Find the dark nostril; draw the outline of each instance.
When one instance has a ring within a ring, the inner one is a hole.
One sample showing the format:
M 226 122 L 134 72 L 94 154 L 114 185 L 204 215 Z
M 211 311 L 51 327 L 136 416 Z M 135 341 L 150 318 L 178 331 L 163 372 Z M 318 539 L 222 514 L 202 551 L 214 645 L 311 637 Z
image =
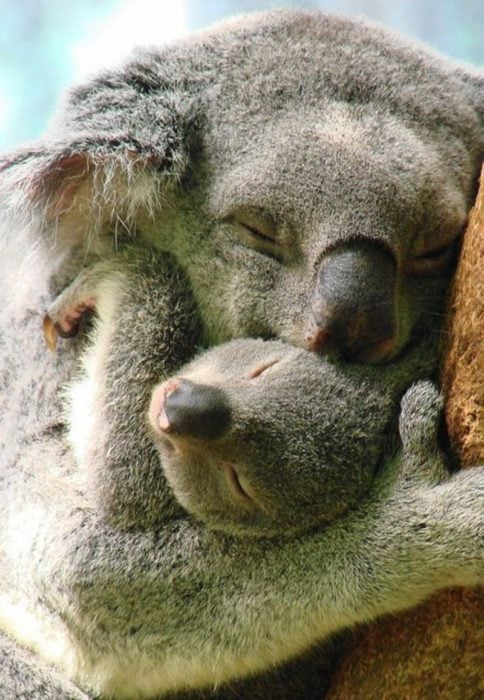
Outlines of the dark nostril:
M 162 429 L 171 434 L 209 440 L 221 437 L 229 428 L 231 421 L 231 410 L 224 392 L 218 388 L 205 385 L 200 385 L 187 380 L 180 379 L 175 382 L 165 394 L 162 410 L 164 425 L 159 424 Z

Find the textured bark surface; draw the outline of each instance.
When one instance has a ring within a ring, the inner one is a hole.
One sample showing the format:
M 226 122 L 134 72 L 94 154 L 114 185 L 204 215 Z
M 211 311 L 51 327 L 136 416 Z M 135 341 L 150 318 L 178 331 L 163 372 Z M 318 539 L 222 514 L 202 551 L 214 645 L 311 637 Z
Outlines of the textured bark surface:
M 484 598 L 482 589 L 456 589 L 443 591 L 415 610 L 395 616 L 384 618 L 371 626 L 355 632 L 352 642 L 334 678 L 326 700 L 466 700 L 477 700 L 484 697 L 483 644 Z M 480 189 L 465 235 L 457 271 L 449 302 L 449 314 L 444 336 L 442 383 L 446 404 L 445 415 L 452 446 L 465 468 L 484 462 L 484 169 Z
M 484 687 L 482 683 L 482 616 L 483 612 L 482 591 L 475 589 L 453 589 L 442 592 L 412 612 L 384 619 L 355 635 L 353 645 L 334 678 L 327 698 L 337 700 L 477 700 L 483 697 Z
M 471 466 L 484 461 L 484 169 L 481 178 L 481 188 L 466 231 L 449 307 L 449 314 L 445 337 L 447 341 L 442 374 L 443 391 L 446 398 L 446 420 L 452 444 L 458 455 L 463 466 Z

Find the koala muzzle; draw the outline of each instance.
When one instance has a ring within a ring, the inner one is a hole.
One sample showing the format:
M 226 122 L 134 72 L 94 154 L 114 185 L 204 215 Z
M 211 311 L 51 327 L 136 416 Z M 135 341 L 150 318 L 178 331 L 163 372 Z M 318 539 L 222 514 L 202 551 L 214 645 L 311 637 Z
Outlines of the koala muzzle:
M 312 309 L 312 315 L 306 329 L 305 342 L 307 349 L 325 354 L 334 352 L 348 360 L 356 362 L 377 362 L 390 356 L 395 345 L 397 328 L 396 309 L 396 295 L 397 273 L 396 264 L 390 253 L 376 244 L 356 242 L 333 250 L 321 261 Z
M 206 440 L 210 440 L 222 437 L 229 428 L 231 423 L 231 410 L 224 392 L 216 387 L 196 383 L 183 379 L 173 379 L 156 388 L 153 394 L 150 411 L 150 419 L 156 430 L 169 435 Z

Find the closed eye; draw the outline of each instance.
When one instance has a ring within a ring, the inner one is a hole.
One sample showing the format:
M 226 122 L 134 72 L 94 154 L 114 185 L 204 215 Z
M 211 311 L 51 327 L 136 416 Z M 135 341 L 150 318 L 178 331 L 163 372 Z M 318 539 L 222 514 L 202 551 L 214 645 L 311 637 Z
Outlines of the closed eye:
M 276 359 L 274 360 L 265 362 L 257 366 L 249 372 L 248 377 L 250 379 L 256 379 L 260 377 L 270 368 L 280 361 Z
M 284 247 L 278 237 L 276 228 L 272 221 L 267 217 L 255 215 L 250 212 L 246 213 L 237 213 L 228 216 L 225 221 L 234 227 L 241 242 L 260 253 L 274 258 L 280 261 L 284 259 L 285 255 Z
M 435 274 L 445 270 L 454 258 L 456 251 L 456 246 L 453 241 L 451 244 L 425 252 L 419 255 L 414 256 L 410 261 L 407 271 L 411 274 L 420 275 Z
M 246 224 L 238 223 L 242 226 L 247 230 L 249 234 L 256 238 L 260 239 L 260 241 L 264 243 L 275 244 L 276 242 L 274 236 L 263 232 L 253 227 Z

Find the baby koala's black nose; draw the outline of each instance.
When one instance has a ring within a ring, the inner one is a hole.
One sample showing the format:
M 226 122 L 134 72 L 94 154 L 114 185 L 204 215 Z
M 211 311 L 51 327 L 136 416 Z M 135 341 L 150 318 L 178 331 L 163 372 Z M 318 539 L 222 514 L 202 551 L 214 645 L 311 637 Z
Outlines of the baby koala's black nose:
M 207 440 L 219 438 L 227 431 L 231 423 L 231 410 L 224 392 L 218 388 L 193 382 L 185 379 L 175 379 L 168 382 L 159 389 L 163 392 L 163 397 L 159 407 L 157 425 L 161 430 L 171 435 L 177 435 Z

